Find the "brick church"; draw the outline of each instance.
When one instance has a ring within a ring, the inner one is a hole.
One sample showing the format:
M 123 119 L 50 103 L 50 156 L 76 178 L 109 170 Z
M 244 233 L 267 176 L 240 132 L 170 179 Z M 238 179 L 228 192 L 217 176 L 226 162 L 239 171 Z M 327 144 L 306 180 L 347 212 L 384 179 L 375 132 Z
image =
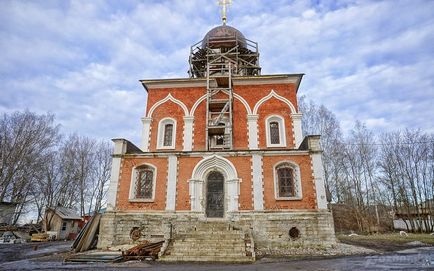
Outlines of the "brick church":
M 147 240 L 165 240 L 159 259 L 169 261 L 253 261 L 258 254 L 290 253 L 292 248 L 303 246 L 328 246 L 334 244 L 335 240 L 332 216 L 327 207 L 319 136 L 302 137 L 301 116 L 297 104 L 297 93 L 303 74 L 285 74 L 265 75 L 260 72 L 258 44 L 248 39 L 239 30 L 227 25 L 224 17 L 223 24 L 210 30 L 201 41 L 191 47 L 189 59 L 189 78 L 140 80 L 147 94 L 147 109 L 142 121 L 143 125 L 142 140 L 140 148 L 125 139 L 113 139 L 115 144 L 108 198 L 107 213 L 102 217 L 98 247 L 102 248 Z

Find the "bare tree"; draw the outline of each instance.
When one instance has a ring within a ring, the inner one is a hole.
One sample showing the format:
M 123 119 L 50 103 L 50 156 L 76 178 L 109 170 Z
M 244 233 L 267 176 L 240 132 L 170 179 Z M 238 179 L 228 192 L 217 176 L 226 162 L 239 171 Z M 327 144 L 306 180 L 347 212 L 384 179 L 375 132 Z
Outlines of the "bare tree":
M 23 212 L 30 199 L 32 189 L 35 181 L 41 176 L 42 172 L 41 168 L 46 163 L 50 152 L 57 142 L 59 137 L 59 130 L 58 126 L 54 125 L 54 116 L 49 114 L 45 115 L 39 115 L 27 111 L 23 112 L 17 112 L 10 114 L 4 114 L 0 120 L 0 201 L 10 201 L 18 203 L 14 219 L 15 224 Z

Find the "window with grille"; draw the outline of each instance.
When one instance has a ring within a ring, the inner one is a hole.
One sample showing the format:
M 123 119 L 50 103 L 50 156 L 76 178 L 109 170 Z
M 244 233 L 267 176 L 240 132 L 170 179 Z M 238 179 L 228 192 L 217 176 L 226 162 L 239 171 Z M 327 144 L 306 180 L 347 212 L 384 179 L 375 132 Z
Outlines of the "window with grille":
M 280 137 L 279 128 L 279 124 L 280 123 L 272 121 L 274 122 L 270 122 L 270 140 L 271 144 L 280 144 Z
M 166 124 L 164 128 L 164 135 L 163 146 L 172 146 L 173 134 L 173 124 Z
M 292 197 L 296 196 L 295 190 L 294 169 L 288 165 L 286 164 L 285 164 L 280 166 L 276 169 L 278 185 L 278 197 Z
M 136 188 L 135 198 L 140 199 L 152 199 L 153 197 L 153 186 L 154 172 L 152 168 L 148 167 L 142 167 L 137 169 L 136 180 L 135 188 Z

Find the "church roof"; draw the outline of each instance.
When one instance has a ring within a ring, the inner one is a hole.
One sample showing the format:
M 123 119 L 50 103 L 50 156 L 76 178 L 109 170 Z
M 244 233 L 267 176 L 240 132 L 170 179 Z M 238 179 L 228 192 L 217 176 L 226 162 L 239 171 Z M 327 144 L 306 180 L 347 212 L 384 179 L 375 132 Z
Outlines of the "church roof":
M 226 25 L 222 25 L 214 28 L 209 31 L 205 36 L 202 42 L 202 49 L 207 47 L 212 48 L 231 48 L 237 45 L 241 48 L 246 48 L 247 46 L 246 39 L 244 35 L 240 31 L 233 27 Z

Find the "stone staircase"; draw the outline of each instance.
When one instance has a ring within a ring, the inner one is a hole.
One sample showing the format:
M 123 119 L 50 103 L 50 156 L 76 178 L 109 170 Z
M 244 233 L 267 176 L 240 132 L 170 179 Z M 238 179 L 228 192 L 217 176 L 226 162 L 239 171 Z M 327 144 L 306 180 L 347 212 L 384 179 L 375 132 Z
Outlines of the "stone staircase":
M 248 263 L 254 261 L 253 241 L 249 233 L 246 234 L 242 229 L 238 229 L 227 222 L 197 222 L 192 226 L 179 229 L 174 226 L 172 238 L 165 253 L 160 259 L 161 261 L 172 262 L 184 261 L 191 262 L 225 262 Z

